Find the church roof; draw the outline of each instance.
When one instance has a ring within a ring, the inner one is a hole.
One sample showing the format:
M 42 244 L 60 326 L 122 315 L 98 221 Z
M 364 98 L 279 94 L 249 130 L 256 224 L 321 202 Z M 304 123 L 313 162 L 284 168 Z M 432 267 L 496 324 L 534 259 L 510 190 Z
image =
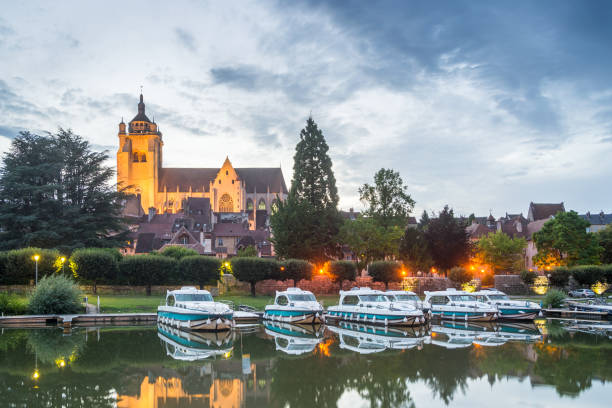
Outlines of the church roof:
M 210 182 L 215 179 L 220 169 L 218 168 L 160 168 L 159 185 L 159 191 L 163 191 L 164 187 L 169 191 L 175 191 L 188 192 L 191 186 L 192 192 L 209 192 Z M 256 192 L 265 193 L 269 190 L 272 193 L 282 193 L 287 194 L 287 189 L 282 172 L 281 168 L 235 168 L 240 180 L 244 181 L 247 194 Z
M 145 111 L 145 105 L 143 101 L 143 96 L 141 93 L 140 97 L 140 101 L 138 105 L 138 114 L 133 118 L 131 122 L 138 121 L 142 121 L 151 123 L 151 120 L 146 116 Z

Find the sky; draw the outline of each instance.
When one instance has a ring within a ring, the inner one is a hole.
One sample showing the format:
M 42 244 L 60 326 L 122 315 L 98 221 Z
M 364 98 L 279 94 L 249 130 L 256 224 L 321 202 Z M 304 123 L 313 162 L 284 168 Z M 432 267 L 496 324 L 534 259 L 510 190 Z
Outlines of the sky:
M 459 214 L 496 215 L 527 213 L 529 202 L 564 202 L 568 210 L 612 213 L 612 1 L 583 1 L 243 1 L 109 1 L 5 2 L 0 12 L 0 152 L 6 151 L 19 131 L 55 131 L 60 126 L 86 137 L 96 149 L 107 149 L 113 160 L 118 146 L 118 122 L 135 117 L 141 85 L 148 115 L 158 123 L 164 139 L 164 167 L 220 167 L 227 155 L 235 167 L 282 167 L 288 186 L 291 182 L 295 144 L 310 114 L 325 134 L 339 190 L 341 209 L 362 209 L 357 190 L 361 184 L 373 182 L 374 173 L 382 167 L 398 170 L 416 204 L 414 212 L 438 211 L 447 203 Z

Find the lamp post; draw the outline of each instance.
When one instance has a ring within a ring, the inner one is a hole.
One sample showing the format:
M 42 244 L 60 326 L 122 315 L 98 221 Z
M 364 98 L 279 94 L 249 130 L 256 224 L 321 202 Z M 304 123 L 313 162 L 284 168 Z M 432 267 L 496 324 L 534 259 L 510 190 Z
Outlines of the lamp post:
M 40 258 L 41 257 L 37 254 L 36 253 L 33 257 L 33 258 L 35 262 L 35 286 L 37 286 L 38 276 L 38 262 Z
M 61 258 L 60 256 L 60 261 L 62 265 L 62 274 L 65 275 L 65 267 L 64 269 L 66 259 L 63 255 Z

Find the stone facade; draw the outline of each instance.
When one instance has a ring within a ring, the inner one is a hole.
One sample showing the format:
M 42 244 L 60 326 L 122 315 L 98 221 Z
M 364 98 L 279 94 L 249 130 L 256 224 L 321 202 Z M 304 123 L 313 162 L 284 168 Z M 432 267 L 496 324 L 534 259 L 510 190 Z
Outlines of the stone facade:
M 530 288 L 525 284 L 524 284 L 519 275 L 497 275 L 494 277 L 495 281 L 494 285 L 495 289 L 499 290 L 509 295 L 527 295 L 531 294 Z

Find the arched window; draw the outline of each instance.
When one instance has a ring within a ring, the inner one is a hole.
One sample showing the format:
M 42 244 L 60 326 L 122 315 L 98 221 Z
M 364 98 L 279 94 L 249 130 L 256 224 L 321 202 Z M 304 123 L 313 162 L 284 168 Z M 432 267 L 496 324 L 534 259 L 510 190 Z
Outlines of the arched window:
M 276 199 L 275 198 L 272 202 L 271 207 L 270 205 L 271 209 L 271 212 L 274 213 L 277 211 L 278 207 L 278 203 Z
M 233 212 L 233 201 L 230 195 L 226 193 L 222 195 L 219 201 L 219 212 Z
M 139 155 L 136 151 L 134 154 L 133 152 L 133 162 L 138 162 L 139 160 Z
M 252 211 L 254 209 L 254 205 L 253 200 L 249 198 L 247 201 L 247 209 L 248 211 Z
M 140 156 L 140 162 L 144 162 L 148 161 L 146 159 L 146 155 L 145 153 L 141 153 Z
M 265 199 L 260 199 L 259 203 L 258 204 L 258 210 L 266 210 L 266 204 L 264 200 Z

